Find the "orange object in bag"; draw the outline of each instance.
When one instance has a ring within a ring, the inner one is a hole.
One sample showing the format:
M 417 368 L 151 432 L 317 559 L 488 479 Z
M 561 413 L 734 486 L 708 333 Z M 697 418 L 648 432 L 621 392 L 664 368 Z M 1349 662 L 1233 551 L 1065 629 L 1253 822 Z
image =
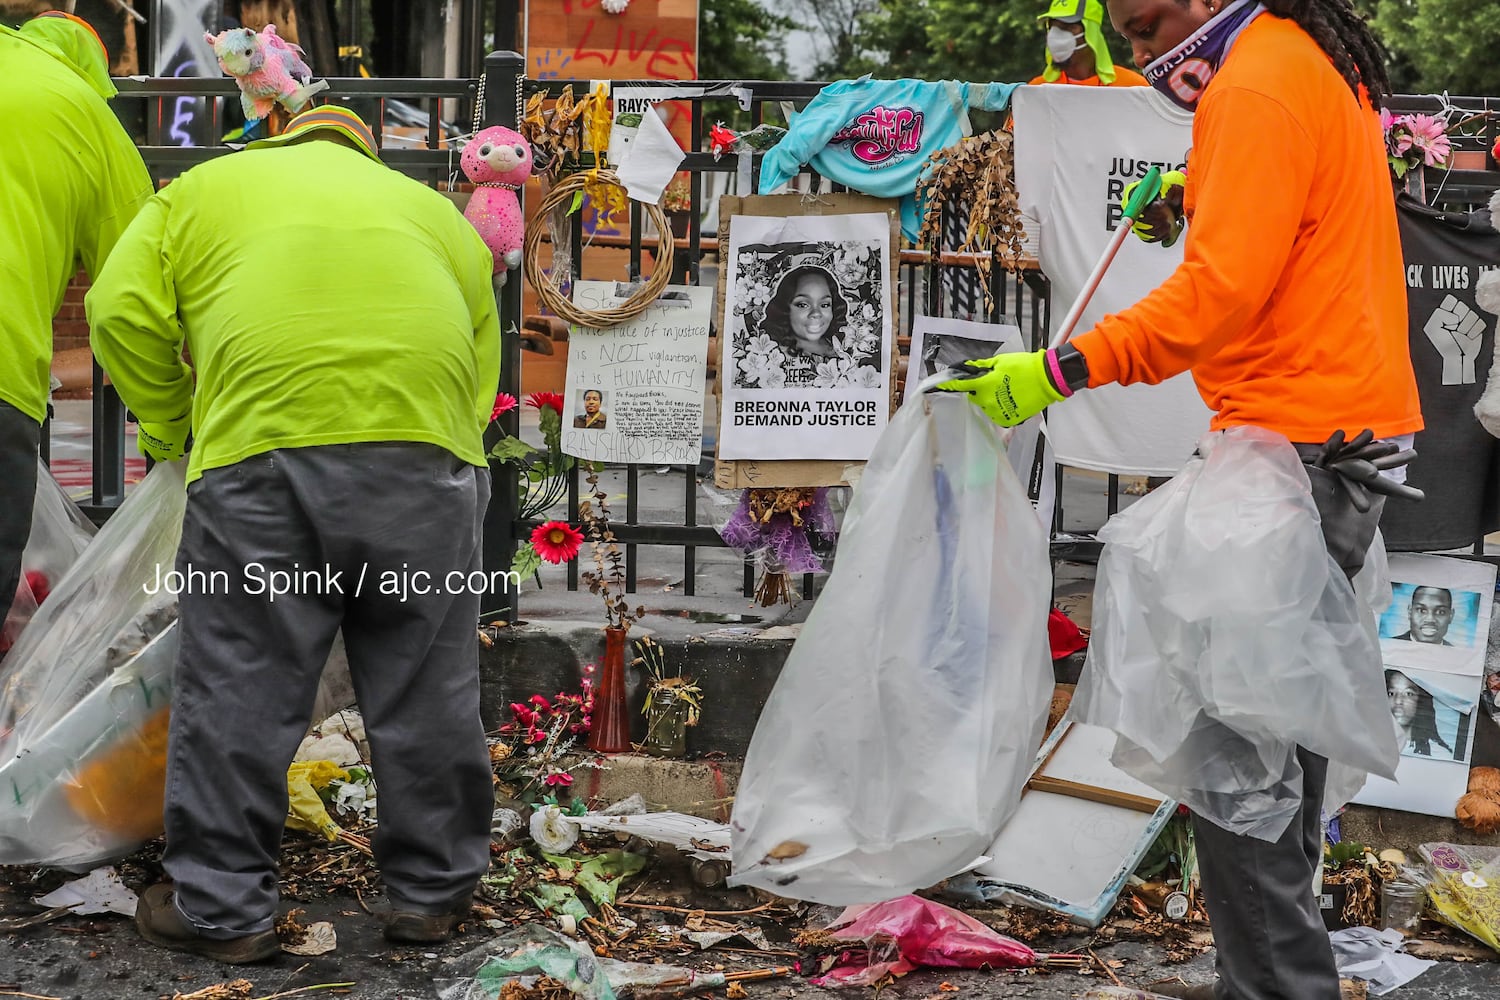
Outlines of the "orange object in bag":
M 145 841 L 163 833 L 165 772 L 170 713 L 169 707 L 164 706 L 149 717 L 140 729 L 122 734 L 84 759 L 72 781 L 65 784 L 65 795 L 69 804 L 80 817 L 91 824 L 121 837 Z

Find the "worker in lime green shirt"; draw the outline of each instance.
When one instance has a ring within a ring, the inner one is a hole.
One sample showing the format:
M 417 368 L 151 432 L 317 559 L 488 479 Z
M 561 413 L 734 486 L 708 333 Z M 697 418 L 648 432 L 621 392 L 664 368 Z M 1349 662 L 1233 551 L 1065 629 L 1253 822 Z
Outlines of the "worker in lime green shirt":
M 58 10 L 24 23 L 19 31 L 0 26 L 0 117 L 5 133 L 0 142 L 0 190 L 5 194 L 0 216 L 0 621 L 9 610 L 21 579 L 21 558 L 30 536 L 41 427 L 46 418 L 53 344 L 52 322 L 79 262 L 93 276 L 151 190 L 150 179 L 139 152 L 106 101 L 115 93 L 103 44 L 87 22 Z
M 1048 10 L 1037 19 L 1047 29 L 1045 67 L 1042 73 L 1029 81 L 1030 85 L 1059 84 L 1104 87 L 1146 86 L 1146 80 L 1140 74 L 1114 62 L 1102 29 L 1105 10 L 1103 0 L 1051 0 Z
M 347 108 L 325 106 L 303 111 L 280 134 L 191 169 L 150 198 L 85 299 L 96 355 L 138 420 L 143 450 L 161 460 L 188 459 L 188 497 L 177 567 L 188 582 L 179 597 L 181 652 L 175 675 L 167 764 L 164 868 L 171 881 L 148 889 L 137 908 L 137 927 L 152 944 L 234 963 L 276 955 L 277 859 L 287 804 L 287 770 L 305 733 L 325 662 L 340 628 L 380 783 L 381 823 L 373 845 L 393 909 L 386 937 L 411 944 L 442 941 L 465 915 L 489 856 L 493 780 L 480 714 L 475 626 L 488 585 L 481 567 L 481 535 L 491 485 L 482 434 L 490 421 L 499 375 L 499 335 L 490 250 L 449 198 L 383 165 L 368 125 Z

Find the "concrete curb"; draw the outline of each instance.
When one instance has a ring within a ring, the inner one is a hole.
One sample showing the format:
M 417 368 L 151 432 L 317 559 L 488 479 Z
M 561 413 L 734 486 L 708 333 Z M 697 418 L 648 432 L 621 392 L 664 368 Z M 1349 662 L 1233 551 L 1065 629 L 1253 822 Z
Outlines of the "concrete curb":
M 798 625 L 767 629 L 746 629 L 731 638 L 720 629 L 689 636 L 652 635 L 665 647 L 668 665 L 696 679 L 704 694 L 700 724 L 687 730 L 688 757 L 714 753 L 741 760 L 746 753 L 758 719 L 793 644 Z M 605 637 L 597 622 L 554 620 L 492 630 L 493 645 L 480 650 L 482 717 L 488 731 L 510 722 L 509 705 L 539 693 L 549 697 L 560 691 L 579 691 L 584 665 L 602 661 Z M 645 737 L 645 721 L 642 712 L 645 691 L 640 670 L 626 667 L 632 738 L 637 743 Z M 638 627 L 631 632 L 631 642 L 651 632 Z
M 725 823 L 729 822 L 734 797 L 742 766 L 738 761 L 694 761 L 659 758 L 635 754 L 621 754 L 607 757 L 582 757 L 569 769 L 574 778 L 572 796 L 592 803 L 613 804 L 636 794 L 641 795 L 648 811 L 673 811 Z
M 696 634 L 665 634 L 640 626 L 632 629 L 631 640 L 649 634 L 666 648 L 669 664 L 696 678 L 705 693 L 701 724 L 688 730 L 686 761 L 635 755 L 585 758 L 573 769 L 575 795 L 609 804 L 639 792 L 651 809 L 668 809 L 726 822 L 745 755 L 758 719 L 792 647 L 798 624 L 761 628 L 706 629 Z M 579 690 L 584 664 L 601 661 L 605 638 L 597 620 L 548 620 L 490 631 L 494 645 L 480 650 L 483 721 L 491 731 L 510 720 L 509 704 L 540 693 L 550 697 L 560 690 Z M 1395 847 L 1406 851 L 1415 864 L 1419 844 L 1443 842 L 1500 847 L 1500 834 L 1482 836 L 1459 825 L 1454 819 L 1350 805 L 1341 818 L 1342 838 L 1377 848 Z M 633 742 L 645 738 L 641 672 L 626 667 Z M 582 761 L 597 760 L 598 769 Z

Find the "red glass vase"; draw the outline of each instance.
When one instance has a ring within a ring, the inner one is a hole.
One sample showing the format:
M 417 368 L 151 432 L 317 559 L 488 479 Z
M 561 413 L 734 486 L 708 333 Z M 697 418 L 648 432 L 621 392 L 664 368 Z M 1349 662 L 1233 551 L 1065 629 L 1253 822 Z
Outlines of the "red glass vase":
M 595 695 L 595 702 L 588 742 L 589 749 L 599 753 L 621 753 L 631 751 L 630 728 L 625 679 L 626 628 L 611 626 L 605 629 L 605 650 L 601 679 Z

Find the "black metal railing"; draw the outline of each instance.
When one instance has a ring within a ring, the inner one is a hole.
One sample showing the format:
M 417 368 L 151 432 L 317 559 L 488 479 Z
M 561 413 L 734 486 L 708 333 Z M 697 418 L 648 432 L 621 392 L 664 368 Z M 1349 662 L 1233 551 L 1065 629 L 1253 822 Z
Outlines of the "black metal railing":
M 348 104 L 370 123 L 381 146 L 383 161 L 415 178 L 438 186 L 457 172 L 457 153 L 443 147 L 447 139 L 470 128 L 479 80 L 462 79 L 378 79 L 353 77 L 328 79 L 329 89 L 319 96 L 319 102 Z M 159 186 L 195 165 L 234 151 L 236 147 L 221 140 L 224 132 L 244 122 L 238 113 L 239 92 L 232 78 L 115 78 L 119 94 L 114 103 L 116 112 L 137 143 L 154 184 Z M 83 511 L 99 524 L 125 499 L 125 448 L 127 415 L 113 386 L 106 382 L 96 361 L 92 379 L 92 421 L 91 496 Z M 402 105 L 398 121 L 427 119 L 426 134 L 418 148 L 393 148 L 393 136 L 385 134 L 392 101 Z M 445 123 L 441 116 L 443 102 L 457 101 L 456 125 Z
M 1483 207 L 1500 184 L 1500 174 L 1491 155 L 1500 137 L 1500 99 L 1481 97 L 1447 97 L 1407 95 L 1394 95 L 1388 103 L 1388 110 L 1394 115 L 1451 113 L 1451 120 L 1460 127 L 1449 132 L 1454 150 L 1483 165 L 1476 168 L 1459 166 L 1448 170 L 1422 170 L 1412 183 L 1422 185 L 1424 202 L 1448 211 L 1471 212 Z
M 751 127 L 767 122 L 769 109 L 778 120 L 781 104 L 805 105 L 825 84 L 813 82 L 759 81 L 658 81 L 610 80 L 609 88 L 639 86 L 683 90 L 680 103 L 690 108 L 688 152 L 679 169 L 689 173 L 690 199 L 686 236 L 678 240 L 667 234 L 648 238 L 643 235 L 644 215 L 638 203 L 630 202 L 627 282 L 641 279 L 644 253 L 655 247 L 653 267 L 671 266 L 674 280 L 697 285 L 704 255 L 719 250 L 718 232 L 704 233 L 701 222 L 707 210 L 705 176 L 738 173 L 741 164 L 733 154 L 718 158 L 702 150 L 712 121 L 705 118 L 705 104 L 734 94 Z M 683 594 L 694 595 L 697 548 L 725 546 L 716 529 L 699 522 L 698 476 L 711 460 L 706 454 L 698 464 L 671 468 L 683 477 L 682 518 L 673 523 L 643 522 L 638 515 L 642 466 L 625 466 L 625 517 L 610 524 L 624 551 L 626 592 L 636 590 L 639 547 L 652 544 L 682 548 Z M 517 128 L 521 108 L 535 93 L 557 98 L 569 86 L 577 96 L 589 92 L 598 81 L 527 79 L 523 57 L 514 52 L 497 52 L 486 59 L 487 102 L 485 124 Z M 904 252 L 899 265 L 900 336 L 906 338 L 915 315 L 944 315 L 945 276 L 954 271 L 972 272 L 974 260 L 952 253 Z M 518 518 L 522 500 L 516 476 L 497 476 L 485 532 L 485 566 L 510 566 L 517 546 L 541 520 Z M 1033 301 L 1028 310 L 1034 342 L 1040 343 L 1048 321 L 1045 277 L 1036 268 L 1009 275 L 996 262 L 992 270 L 988 319 L 1019 318 L 1022 300 Z M 502 390 L 519 396 L 523 358 L 516 332 L 523 322 L 520 282 L 511 282 L 501 291 L 500 310 L 505 349 L 502 359 Z M 576 467 L 570 471 L 565 511 L 560 516 L 578 522 L 582 473 Z M 514 589 L 498 598 L 495 619 L 518 620 L 520 594 Z M 488 444 L 503 434 L 514 436 L 520 433 L 520 410 L 503 415 Z M 570 215 L 572 247 L 583 246 L 583 212 Z M 760 154 L 751 154 L 750 189 L 738 194 L 753 194 L 759 177 Z M 742 588 L 747 596 L 754 591 L 754 565 L 746 558 Z M 568 589 L 579 586 L 577 561 L 567 564 Z M 571 278 L 580 278 L 581 254 L 570 255 Z M 809 573 L 802 582 L 804 596 L 814 594 L 817 580 Z M 814 185 L 822 179 L 809 170 Z M 664 246 L 671 239 L 670 258 Z
M 717 160 L 704 149 L 713 102 L 732 95 L 752 126 L 774 119 L 782 122 L 781 105 L 803 106 L 821 90 L 821 83 L 774 81 L 618 81 L 610 85 L 687 89 L 680 101 L 691 110 L 689 151 L 681 167 L 691 178 L 687 232 L 680 238 L 645 236 L 641 208 L 631 201 L 628 232 L 613 241 L 628 252 L 627 279 L 639 280 L 648 253 L 653 267 L 671 266 L 675 283 L 699 284 L 705 255 L 719 250 L 718 232 L 704 230 L 711 175 L 737 175 L 741 162 L 732 154 Z M 318 102 L 348 103 L 373 125 L 386 163 L 434 187 L 465 183 L 451 139 L 473 127 L 481 80 L 332 78 Z M 118 111 L 137 142 L 158 185 L 196 164 L 231 151 L 221 135 L 239 124 L 238 91 L 231 79 L 118 79 Z M 697 549 L 724 547 L 716 530 L 701 520 L 698 480 L 709 459 L 696 466 L 673 467 L 683 478 L 680 518 L 674 521 L 641 520 L 641 466 L 624 467 L 625 516 L 612 519 L 612 528 L 625 550 L 626 591 L 635 591 L 641 546 L 681 547 L 684 594 L 696 589 Z M 972 293 L 974 260 L 951 253 L 906 250 L 900 253 L 898 336 L 908 338 L 914 316 L 953 314 L 953 284 L 964 283 Z M 96 364 L 93 381 L 93 437 L 91 517 L 100 522 L 124 499 L 125 412 Z M 513 52 L 494 52 L 485 59 L 483 124 L 518 128 L 521 106 L 535 92 L 556 96 L 569 84 L 577 95 L 590 91 L 593 81 L 529 80 L 523 56 Z M 1043 344 L 1051 315 L 1048 281 L 1037 267 L 1007 273 L 997 265 L 991 269 L 991 306 L 981 305 L 972 318 L 1020 323 L 1035 347 Z M 485 566 L 510 567 L 517 544 L 539 522 L 519 518 L 521 498 L 516 476 L 499 475 L 486 519 Z M 1483 170 L 1426 171 L 1422 178 L 1428 202 L 1452 209 L 1477 209 L 1500 183 L 1492 161 Z M 520 395 L 522 363 L 522 281 L 512 279 L 499 293 L 502 340 L 501 390 Z M 1455 143 L 1463 151 L 1492 149 L 1499 130 L 1488 98 L 1448 98 L 1446 103 L 1474 116 L 1473 134 Z M 1087 537 L 1054 541 L 1054 557 L 1096 559 L 1098 544 Z M 1393 113 L 1440 111 L 1445 103 L 1434 97 L 1400 96 L 1392 101 Z M 518 620 L 520 594 L 514 588 L 487 601 L 501 619 Z M 576 524 L 582 489 L 580 472 L 572 470 L 561 515 Z M 520 410 L 502 416 L 486 439 L 490 446 L 501 434 L 520 435 Z M 389 120 L 408 130 L 426 115 L 408 149 L 386 134 Z M 1065 506 L 1062 468 L 1057 469 L 1054 534 L 1061 535 Z M 1120 506 L 1120 476 L 1107 478 L 1107 514 Z M 738 194 L 754 194 L 761 156 L 750 156 L 750 188 Z M 573 247 L 582 247 L 582 212 L 572 216 Z M 753 587 L 753 567 L 745 560 L 743 587 L 748 595 Z M 568 565 L 568 587 L 578 586 L 577 562 Z M 579 277 L 581 254 L 571 256 L 572 277 Z M 803 579 L 804 594 L 813 594 L 816 580 Z M 448 101 L 454 110 L 446 122 L 441 111 Z M 813 186 L 824 181 L 808 170 Z

